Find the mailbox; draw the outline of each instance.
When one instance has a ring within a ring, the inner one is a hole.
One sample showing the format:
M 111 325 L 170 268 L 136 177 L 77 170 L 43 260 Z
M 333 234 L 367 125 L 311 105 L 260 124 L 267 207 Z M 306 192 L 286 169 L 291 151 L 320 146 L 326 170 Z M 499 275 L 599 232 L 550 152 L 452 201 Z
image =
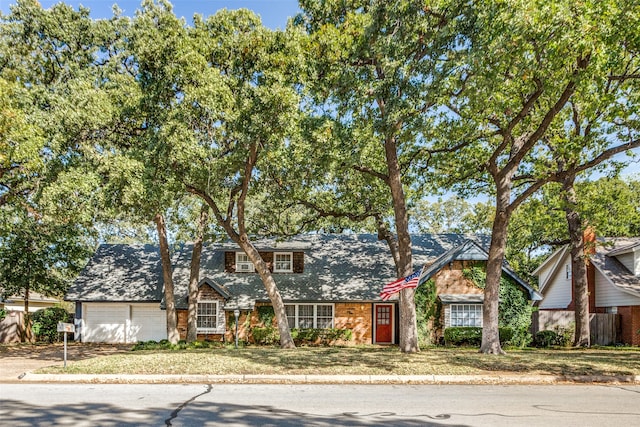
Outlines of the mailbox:
M 57 332 L 74 333 L 75 333 L 75 327 L 73 323 L 68 323 L 58 322 L 57 327 Z

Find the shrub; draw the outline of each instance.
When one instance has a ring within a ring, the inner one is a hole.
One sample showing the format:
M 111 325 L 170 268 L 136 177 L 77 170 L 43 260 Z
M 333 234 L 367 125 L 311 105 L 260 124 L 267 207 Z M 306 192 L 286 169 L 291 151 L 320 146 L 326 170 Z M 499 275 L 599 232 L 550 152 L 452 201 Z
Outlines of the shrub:
M 1 321 L 5 318 L 7 313 L 5 309 L 4 308 L 0 308 L 0 321 Z M 639 332 L 640 334 L 640 329 Z
M 159 342 L 152 340 L 137 342 L 132 349 L 132 351 L 151 350 L 179 350 L 202 349 L 221 347 L 223 343 L 212 341 L 195 341 L 188 344 L 185 340 L 181 340 L 175 345 L 170 344 L 168 340 L 163 340 Z
M 348 329 L 341 329 L 333 328 L 329 329 L 309 328 L 294 329 L 291 330 L 292 338 L 297 345 L 323 345 L 327 346 L 339 340 L 348 341 L 352 339 L 352 330 Z
M 279 342 L 280 339 L 278 330 L 270 325 L 266 327 L 256 327 L 252 328 L 251 332 L 253 339 L 256 344 L 267 345 L 273 345 Z
M 50 307 L 36 311 L 32 316 L 32 331 L 37 341 L 55 342 L 60 340 L 60 333 L 56 331 L 58 322 L 71 323 L 73 322 L 73 316 L 64 309 L 60 307 Z
M 558 341 L 558 334 L 551 330 L 543 330 L 536 333 L 534 339 L 533 343 L 535 347 L 544 348 L 555 346 Z
M 333 328 L 329 329 L 311 328 L 293 328 L 291 331 L 291 336 L 296 345 L 329 345 L 339 340 L 344 341 L 348 341 L 352 339 L 352 330 L 348 329 L 341 329 Z M 254 327 L 251 331 L 254 343 L 261 345 L 273 345 L 279 343 L 280 338 L 278 330 L 270 326 L 268 327 Z
M 531 319 L 532 314 L 535 309 L 528 301 L 528 296 L 524 290 L 510 279 L 502 276 L 500 280 L 499 293 L 499 326 L 513 329 L 512 337 L 504 343 L 514 346 L 524 347 L 530 343 L 532 338 L 530 333 Z M 484 268 L 478 266 L 463 270 L 464 276 L 474 282 L 479 288 L 484 289 L 486 284 L 486 272 Z
M 480 346 L 482 342 L 482 328 L 478 327 L 450 327 L 445 329 L 444 336 L 445 344 L 455 346 Z M 499 328 L 499 332 L 500 342 L 503 343 L 512 339 L 513 335 L 513 330 L 510 328 Z

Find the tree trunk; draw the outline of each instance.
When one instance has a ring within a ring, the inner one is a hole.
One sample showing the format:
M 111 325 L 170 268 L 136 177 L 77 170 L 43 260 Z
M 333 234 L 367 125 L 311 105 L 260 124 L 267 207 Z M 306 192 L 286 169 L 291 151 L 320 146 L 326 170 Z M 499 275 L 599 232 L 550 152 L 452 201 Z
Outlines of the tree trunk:
M 273 307 L 280 336 L 280 347 L 286 349 L 294 348 L 296 347 L 291 335 L 286 315 L 285 306 L 274 279 L 267 265 L 262 258 L 258 251 L 248 239 L 246 235 L 242 235 L 237 243 L 253 263 L 262 280 Z
M 563 197 L 565 214 L 568 226 L 571 244 L 572 283 L 574 299 L 575 321 L 575 335 L 574 346 L 579 347 L 590 347 L 589 299 L 583 230 L 581 217 L 577 211 L 577 197 L 574 187 L 575 176 L 569 176 L 563 183 Z
M 172 277 L 172 269 L 164 217 L 160 214 L 156 214 L 154 218 L 156 225 L 159 238 L 160 253 L 163 273 L 163 282 L 166 311 L 167 325 L 167 338 L 172 344 L 176 344 L 179 340 L 179 334 L 177 328 L 177 318 L 175 305 L 174 288 Z
M 32 322 L 30 313 L 29 309 L 30 287 L 28 283 L 25 288 L 24 299 L 24 310 L 23 323 L 24 330 L 21 336 L 21 342 L 31 342 L 34 340 L 32 328 Z
M 191 258 L 188 303 L 187 338 L 187 342 L 193 342 L 197 340 L 197 304 L 200 264 L 204 237 L 204 233 L 208 220 L 207 208 L 204 204 L 201 210 L 198 227 Z
M 402 184 L 395 139 L 388 136 L 385 142 L 385 152 L 388 170 L 388 185 L 392 194 L 398 247 L 398 253 L 397 274 L 399 278 L 408 276 L 413 272 L 411 238 L 409 232 L 408 217 L 405 196 Z M 399 309 L 400 315 L 400 323 L 399 346 L 401 351 L 407 353 L 419 352 L 416 308 L 415 303 L 415 289 L 403 289 L 400 293 Z
M 510 201 L 510 180 L 504 177 L 497 186 L 496 205 L 496 213 L 492 228 L 492 232 L 486 271 L 486 283 L 484 291 L 482 340 L 480 352 L 487 354 L 505 354 L 501 347 L 499 337 L 499 289 L 507 237 L 507 231 L 510 215 L 509 205 Z

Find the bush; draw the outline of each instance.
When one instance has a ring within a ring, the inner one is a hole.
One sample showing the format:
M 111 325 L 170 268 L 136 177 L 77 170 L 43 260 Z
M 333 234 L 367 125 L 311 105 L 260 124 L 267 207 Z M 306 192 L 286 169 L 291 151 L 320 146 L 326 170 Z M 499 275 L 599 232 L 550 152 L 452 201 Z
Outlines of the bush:
M 544 330 L 537 332 L 534 338 L 533 345 L 540 348 L 547 348 L 555 346 L 565 347 L 571 342 L 572 336 L 572 332 L 570 329 L 556 328 L 556 330 Z
M 352 339 L 352 331 L 349 329 L 339 329 L 333 328 L 329 329 L 311 328 L 293 328 L 291 331 L 291 336 L 296 345 L 329 345 L 339 340 L 348 341 Z M 255 343 L 261 345 L 274 345 L 279 343 L 280 339 L 279 333 L 276 328 L 270 326 L 268 327 L 253 327 L 251 331 Z
M 482 342 L 482 328 L 478 327 L 450 327 L 445 329 L 444 336 L 445 344 L 453 346 L 480 346 Z M 503 343 L 511 340 L 513 336 L 513 330 L 510 328 L 499 328 L 499 332 L 500 342 Z
M 352 330 L 348 329 L 341 329 L 333 328 L 329 329 L 307 328 L 303 328 L 299 329 L 292 329 L 291 332 L 292 338 L 296 345 L 322 345 L 327 346 L 339 340 L 348 341 L 352 339 Z
M 56 342 L 60 340 L 60 333 L 56 331 L 58 322 L 71 323 L 73 322 L 73 315 L 60 307 L 50 307 L 40 310 L 39 310 L 32 314 L 32 330 L 37 342 L 38 341 L 51 342 Z
M 555 345 L 558 339 L 558 334 L 551 330 L 543 330 L 536 333 L 533 342 L 533 346 L 541 348 L 546 348 L 551 347 Z
M 222 347 L 222 343 L 213 341 L 196 341 L 188 343 L 184 340 L 180 340 L 177 344 L 173 345 L 167 340 L 162 340 L 159 342 L 152 340 L 147 341 L 141 341 L 136 343 L 132 349 L 132 351 L 150 350 L 180 350 L 203 349 L 218 347 Z
M 266 327 L 256 327 L 252 328 L 251 333 L 256 344 L 267 345 L 273 345 L 278 343 L 280 339 L 278 330 L 270 325 Z

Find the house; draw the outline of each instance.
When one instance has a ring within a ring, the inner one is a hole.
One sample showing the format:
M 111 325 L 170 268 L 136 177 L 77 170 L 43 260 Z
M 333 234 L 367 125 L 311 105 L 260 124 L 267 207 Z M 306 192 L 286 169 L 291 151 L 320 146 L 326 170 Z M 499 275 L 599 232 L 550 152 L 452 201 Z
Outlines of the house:
M 395 280 L 395 268 L 387 246 L 374 235 L 360 234 L 343 234 L 337 235 L 309 234 L 282 241 L 264 239 L 255 243 L 262 257 L 270 267 L 284 302 L 290 326 L 294 328 L 335 328 L 352 330 L 353 343 L 391 344 L 398 341 L 398 300 L 383 301 L 378 295 L 385 283 Z M 152 246 L 102 245 L 68 292 L 66 299 L 76 303 L 76 317 L 82 320 L 81 340 L 85 341 L 130 342 L 166 338 L 162 293 L 162 275 L 158 250 Z M 234 309 L 240 311 L 239 334 L 242 339 L 248 339 L 249 329 L 259 323 L 260 307 L 271 305 L 263 284 L 246 255 L 233 242 L 204 246 L 202 253 L 198 299 L 198 339 L 233 340 Z M 482 291 L 462 274 L 464 268 L 487 259 L 487 237 L 442 234 L 413 236 L 412 245 L 416 269 L 428 264 L 422 282 L 432 278 L 435 283 L 444 309 L 441 325 L 481 326 Z M 185 244 L 173 256 L 175 297 L 180 335 L 186 337 L 189 273 L 192 247 Z M 532 301 L 541 297 L 530 286 L 505 266 L 505 273 L 516 279 Z
M 32 313 L 45 308 L 54 307 L 62 301 L 59 298 L 46 296 L 46 295 L 36 292 L 29 292 L 28 307 L 29 305 L 29 312 Z M 6 298 L 0 298 L 0 309 L 4 309 L 7 311 L 24 311 L 25 307 L 24 294 L 20 295 L 13 295 Z
M 0 288 L 0 306 L 0 310 L 4 310 L 4 317 L 0 315 L 0 343 L 21 342 L 20 334 L 24 329 L 24 320 L 25 305 L 24 294 L 20 295 L 14 295 L 4 298 L 1 297 L 3 293 Z M 55 306 L 62 301 L 58 298 L 46 296 L 36 292 L 29 292 L 28 305 L 28 309 L 29 313 L 33 313 L 39 310 Z
M 620 329 L 617 341 L 632 345 L 640 345 L 640 237 L 628 238 L 589 238 L 587 233 L 587 239 L 595 243 L 595 248 L 587 264 L 587 273 L 589 297 L 589 312 L 618 314 L 620 319 Z M 540 290 L 545 296 L 538 304 L 540 312 L 551 311 L 574 310 L 574 305 L 570 249 L 568 245 L 560 248 L 550 256 L 532 273 L 539 278 Z

